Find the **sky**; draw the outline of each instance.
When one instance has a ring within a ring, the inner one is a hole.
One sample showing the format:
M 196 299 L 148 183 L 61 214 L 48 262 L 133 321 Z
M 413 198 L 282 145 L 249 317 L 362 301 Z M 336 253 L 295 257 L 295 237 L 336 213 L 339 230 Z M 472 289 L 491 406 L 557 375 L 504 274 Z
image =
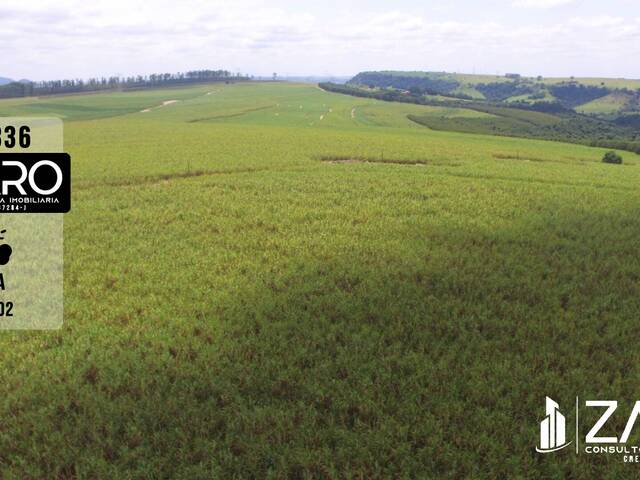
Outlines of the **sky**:
M 640 0 L 416 0 L 324 1 L 276 0 L 265 2 L 250 0 L 152 0 L 140 3 L 134 0 L 55 0 L 25 0 L 0 3 L 0 76 L 36 80 L 138 74 L 221 68 L 252 75 L 352 75 L 365 70 L 412 70 L 494 74 L 515 73 L 547 76 L 591 76 L 640 78 Z

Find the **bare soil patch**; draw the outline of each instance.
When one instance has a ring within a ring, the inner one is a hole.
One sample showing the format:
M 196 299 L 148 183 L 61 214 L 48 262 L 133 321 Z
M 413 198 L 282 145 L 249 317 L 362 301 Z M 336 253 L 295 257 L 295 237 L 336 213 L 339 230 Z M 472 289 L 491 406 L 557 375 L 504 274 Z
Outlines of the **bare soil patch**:
M 460 164 L 448 162 L 440 162 L 427 159 L 402 159 L 365 157 L 349 156 L 321 156 L 318 160 L 332 164 L 344 164 L 367 163 L 376 163 L 402 165 L 427 166 L 425 165 L 442 166 L 459 166 Z

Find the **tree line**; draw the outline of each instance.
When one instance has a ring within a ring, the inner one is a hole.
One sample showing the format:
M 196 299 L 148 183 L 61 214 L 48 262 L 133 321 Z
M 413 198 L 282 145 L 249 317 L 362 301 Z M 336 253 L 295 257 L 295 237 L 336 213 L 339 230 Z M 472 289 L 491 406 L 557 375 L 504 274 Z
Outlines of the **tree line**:
M 93 78 L 87 80 L 73 79 L 31 82 L 27 81 L 15 82 L 0 86 L 0 98 L 11 98 L 44 95 L 90 92 L 109 90 L 139 89 L 175 85 L 191 84 L 195 83 L 245 81 L 250 77 L 239 74 L 233 74 L 226 70 L 194 70 L 185 72 L 173 73 L 155 73 L 148 75 L 144 75 L 121 77 L 117 76 Z

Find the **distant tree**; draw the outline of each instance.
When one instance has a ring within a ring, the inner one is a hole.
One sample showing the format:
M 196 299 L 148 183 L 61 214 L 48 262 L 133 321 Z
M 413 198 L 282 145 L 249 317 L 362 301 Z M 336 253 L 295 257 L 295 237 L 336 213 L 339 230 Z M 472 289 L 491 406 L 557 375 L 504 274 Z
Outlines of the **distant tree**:
M 622 164 L 623 160 L 621 156 L 619 155 L 614 151 L 608 151 L 604 156 L 602 161 L 605 163 L 614 164 Z
M 201 82 L 239 81 L 249 80 L 249 76 L 233 75 L 227 70 L 200 70 L 186 72 L 170 73 L 155 73 L 148 76 L 126 77 L 113 76 L 108 78 L 91 78 L 85 81 L 78 79 L 71 79 L 33 82 L 25 81 L 12 83 L 0 86 L 0 98 L 5 98 L 80 92 L 87 92 L 133 88 L 138 89 L 166 85 L 177 85 Z

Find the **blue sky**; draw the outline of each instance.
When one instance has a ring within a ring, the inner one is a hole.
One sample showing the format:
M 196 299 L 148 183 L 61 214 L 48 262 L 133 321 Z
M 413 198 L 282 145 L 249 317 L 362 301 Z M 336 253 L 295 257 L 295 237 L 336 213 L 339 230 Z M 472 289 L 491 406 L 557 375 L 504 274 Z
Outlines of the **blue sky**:
M 362 70 L 423 70 L 488 73 L 516 72 L 528 75 L 559 76 L 599 76 L 640 78 L 640 0 L 491 0 L 479 1 L 467 0 L 325 1 L 321 2 L 236 0 L 232 2 L 217 0 L 154 0 L 143 3 L 130 0 L 95 1 L 77 0 L 23 0 L 0 6 L 0 76 L 35 79 L 84 78 L 95 75 L 131 74 L 219 67 L 250 74 L 268 75 L 275 71 L 282 75 L 350 75 Z

